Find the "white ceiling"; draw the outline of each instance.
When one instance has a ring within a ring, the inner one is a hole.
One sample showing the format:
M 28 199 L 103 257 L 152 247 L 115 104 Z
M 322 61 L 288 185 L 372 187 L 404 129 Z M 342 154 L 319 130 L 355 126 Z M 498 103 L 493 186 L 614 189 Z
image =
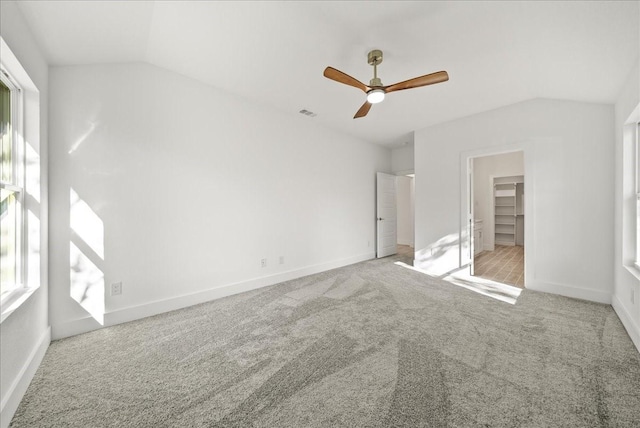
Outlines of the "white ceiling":
M 537 97 L 613 103 L 640 53 L 639 1 L 544 1 L 370 2 L 250 1 L 236 2 L 191 1 L 19 1 L 19 5 L 51 65 L 90 64 L 143 61 L 189 76 L 263 105 L 296 115 L 302 108 L 318 113 L 313 121 L 363 139 L 391 147 L 408 141 L 412 130 Z M 373 106 L 367 118 L 351 119 L 364 100 L 364 94 L 356 89 L 328 80 L 321 75 L 325 67 L 331 65 L 368 84 L 374 70 L 366 62 L 366 53 L 375 47 L 384 51 L 384 60 L 377 70 L 385 85 L 445 69 L 451 78 L 446 83 L 390 94 L 382 104 Z

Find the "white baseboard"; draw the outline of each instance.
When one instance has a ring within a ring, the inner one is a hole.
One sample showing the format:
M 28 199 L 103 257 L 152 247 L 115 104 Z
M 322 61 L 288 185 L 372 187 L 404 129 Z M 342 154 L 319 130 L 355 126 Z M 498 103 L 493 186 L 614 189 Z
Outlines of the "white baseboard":
M 102 325 L 93 318 L 87 315 L 86 317 L 67 321 L 52 326 L 52 340 L 56 340 L 77 335 L 99 329 L 104 327 L 107 325 Z
M 404 245 L 409 246 L 413 248 L 414 247 L 413 242 L 413 241 L 409 239 L 405 240 L 406 239 L 400 239 L 399 237 L 397 244 L 400 245 Z
M 49 327 L 43 334 L 20 370 L 17 377 L 7 391 L 0 404 L 0 428 L 7 428 L 9 425 L 28 387 L 43 359 L 47 349 L 51 341 L 51 328 Z
M 95 320 L 89 317 L 68 322 L 53 327 L 54 339 L 67 337 L 114 325 L 132 321 L 187 307 L 244 292 L 313 274 L 345 266 L 375 258 L 375 253 L 371 252 L 347 258 L 314 265 L 266 276 L 221 286 L 198 292 L 150 302 L 141 305 L 133 306 L 105 313 L 104 326 L 99 325 Z
M 601 303 L 611 304 L 611 293 L 603 291 L 587 289 L 558 284 L 526 281 L 525 279 L 525 288 L 531 290 L 544 292 L 585 300 Z
M 612 297 L 612 305 L 615 311 L 622 323 L 630 337 L 632 341 L 640 353 L 640 326 L 636 323 L 631 315 L 626 308 L 614 294 Z

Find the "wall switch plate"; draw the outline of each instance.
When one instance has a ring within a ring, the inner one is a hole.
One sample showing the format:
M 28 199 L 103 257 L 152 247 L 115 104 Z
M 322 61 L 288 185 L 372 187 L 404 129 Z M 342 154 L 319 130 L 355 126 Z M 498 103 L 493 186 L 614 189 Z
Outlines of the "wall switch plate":
M 111 296 L 120 295 L 122 294 L 122 282 L 111 283 Z
M 279 261 L 280 264 L 284 264 L 284 256 L 280 256 Z
M 635 304 L 635 289 L 631 288 L 630 297 L 631 303 L 634 304 Z
M 261 267 L 264 268 L 267 266 L 267 259 L 265 258 L 263 259 L 261 259 Z

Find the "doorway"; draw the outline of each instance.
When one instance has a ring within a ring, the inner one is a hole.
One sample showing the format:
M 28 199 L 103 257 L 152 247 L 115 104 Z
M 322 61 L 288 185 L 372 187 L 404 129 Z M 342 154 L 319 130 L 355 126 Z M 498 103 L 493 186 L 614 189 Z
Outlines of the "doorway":
M 414 254 L 414 191 L 415 187 L 414 182 L 414 173 L 397 175 L 396 179 L 397 191 L 397 234 L 398 254 L 409 260 L 411 265 L 413 264 Z
M 524 187 L 525 179 L 523 150 L 514 152 L 474 157 L 469 160 L 470 217 L 471 241 L 470 249 L 472 253 L 470 270 L 473 276 L 521 288 L 525 287 L 524 262 L 525 258 L 524 247 Z
M 414 245 L 414 222 L 415 212 L 414 201 L 415 187 L 414 180 L 415 174 L 411 172 L 398 173 L 394 175 L 378 172 L 376 178 L 376 221 L 377 225 L 376 240 L 376 257 L 381 258 L 396 254 L 406 263 L 412 265 L 415 256 Z

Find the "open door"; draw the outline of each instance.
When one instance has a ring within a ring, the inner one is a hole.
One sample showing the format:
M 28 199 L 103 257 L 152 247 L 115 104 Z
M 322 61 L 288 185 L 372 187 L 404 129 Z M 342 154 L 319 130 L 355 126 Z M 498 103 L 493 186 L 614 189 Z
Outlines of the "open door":
M 376 249 L 377 259 L 398 253 L 397 252 L 397 227 L 396 218 L 397 214 L 396 207 L 396 176 L 377 172 L 376 191 L 377 196 L 376 201 L 377 244 Z
M 467 222 L 468 226 L 469 248 L 469 274 L 473 276 L 475 273 L 475 234 L 474 195 L 474 174 L 473 167 L 474 163 L 473 158 L 468 158 L 468 179 L 468 208 L 467 213 L 468 217 Z

